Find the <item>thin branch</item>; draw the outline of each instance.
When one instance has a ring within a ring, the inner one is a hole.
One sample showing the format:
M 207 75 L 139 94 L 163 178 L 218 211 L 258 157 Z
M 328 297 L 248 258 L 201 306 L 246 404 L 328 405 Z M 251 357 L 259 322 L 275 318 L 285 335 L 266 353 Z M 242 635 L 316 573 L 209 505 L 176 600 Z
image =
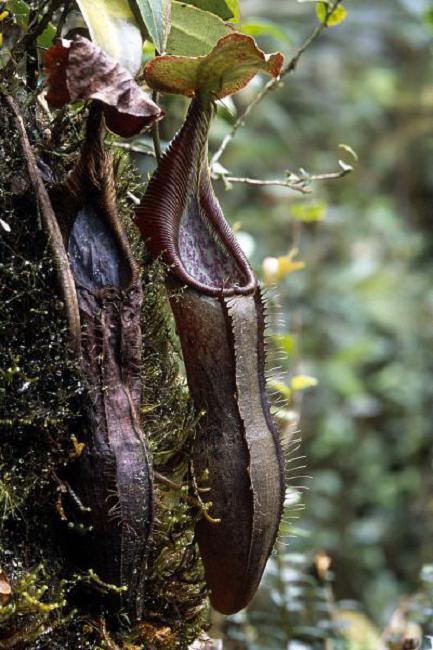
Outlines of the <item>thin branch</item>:
M 157 161 L 159 161 L 161 157 L 161 146 L 159 128 L 159 124 L 158 120 L 153 123 L 152 129 L 152 135 L 154 147 L 154 150 Z M 152 98 L 156 105 L 159 101 L 159 92 L 152 92 Z
M 202 633 L 192 644 L 188 646 L 188 650 L 223 650 L 223 641 L 220 639 L 213 639 L 208 636 L 207 633 Z
M 109 633 L 107 629 L 105 620 L 103 617 L 100 622 L 99 630 L 103 640 L 106 643 L 109 650 L 121 650 L 119 646 L 114 642 Z
M 57 24 L 56 32 L 54 37 L 53 40 L 54 42 L 59 37 L 61 37 L 64 26 L 69 13 L 71 8 L 71 0 L 65 0 L 65 2 L 61 15 Z
M 291 173 L 289 174 L 287 179 L 276 179 L 270 180 L 247 178 L 249 177 L 234 177 L 223 174 L 214 174 L 211 176 L 217 180 L 222 180 L 225 184 L 236 183 L 260 186 L 276 186 L 285 187 L 291 190 L 299 192 L 303 194 L 308 194 L 312 192 L 309 186 L 311 182 L 336 180 L 342 178 L 352 172 L 353 168 L 348 165 L 337 172 L 331 172 L 320 174 L 309 175 L 305 173 L 304 177 Z
M 140 199 L 130 191 L 128 189 L 127 193 L 128 199 L 129 197 L 134 204 L 135 205 L 140 205 Z
M 302 55 L 321 34 L 326 27 L 330 16 L 343 0 L 334 0 L 334 2 L 328 6 L 327 12 L 324 20 L 310 35 L 302 44 L 295 53 L 283 69 L 279 77 L 270 80 L 256 96 L 237 119 L 229 133 L 224 138 L 220 146 L 211 159 L 211 168 L 219 161 L 228 146 L 233 139 L 240 127 L 244 125 L 246 119 L 250 113 L 263 99 L 270 92 L 280 85 L 282 78 L 295 70 Z
M 344 177 L 349 174 L 353 171 L 353 167 L 348 166 L 337 172 L 332 172 L 314 175 L 309 177 L 309 181 L 318 181 L 337 180 Z
M 341 4 L 342 0 L 334 0 L 333 4 L 329 4 L 324 20 L 320 24 L 304 42 L 295 53 L 283 70 L 279 78 L 281 78 L 295 70 L 301 56 L 321 34 L 324 29 L 328 27 L 328 21 L 331 16 L 337 7 Z M 271 80 L 277 83 L 277 80 Z
M 256 179 L 245 177 L 236 177 L 220 175 L 216 178 L 227 184 L 234 183 L 262 186 L 280 186 L 305 194 L 310 193 L 310 190 L 302 185 L 290 182 L 289 180 L 280 179 L 270 180 Z
M 198 508 L 202 513 L 206 520 L 210 523 L 215 524 L 219 524 L 221 521 L 221 519 L 212 517 L 209 513 L 209 510 L 212 504 L 211 502 L 207 503 L 204 503 L 198 493 L 196 498 L 188 494 L 187 493 L 184 497 L 188 503 L 194 507 Z M 163 484 L 173 490 L 180 491 L 183 486 L 176 483 L 172 481 L 168 478 L 164 476 L 157 472 L 154 472 L 154 477 L 158 482 Z
M 119 148 L 132 152 L 137 153 L 155 158 L 156 156 L 154 150 L 146 148 L 144 145 L 136 144 L 125 142 L 118 141 L 113 143 L 113 146 Z

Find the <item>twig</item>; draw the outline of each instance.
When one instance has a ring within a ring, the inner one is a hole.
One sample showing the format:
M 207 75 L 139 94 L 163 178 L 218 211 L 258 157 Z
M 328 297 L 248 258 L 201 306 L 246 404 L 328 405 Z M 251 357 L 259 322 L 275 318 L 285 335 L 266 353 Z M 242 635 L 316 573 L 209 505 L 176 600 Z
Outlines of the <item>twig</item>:
M 70 267 L 61 232 L 46 188 L 37 165 L 36 158 L 29 141 L 23 118 L 17 105 L 11 96 L 5 94 L 5 100 L 13 112 L 20 135 L 21 146 L 26 163 L 29 176 L 41 213 L 42 220 L 53 256 L 59 281 L 62 289 L 73 350 L 78 354 L 80 353 L 80 321 L 78 304 L 74 281 Z
M 161 146 L 159 128 L 159 122 L 155 121 L 152 127 L 152 137 L 154 146 L 154 150 L 157 161 L 159 161 L 161 157 Z M 159 101 L 159 93 L 155 91 L 152 94 L 152 98 L 156 105 Z
M 299 60 L 302 55 L 320 35 L 327 26 L 329 18 L 342 0 L 335 0 L 332 4 L 328 6 L 327 12 L 324 20 L 320 24 L 301 45 L 283 69 L 279 77 L 270 80 L 256 96 L 237 119 L 229 133 L 224 138 L 220 146 L 211 159 L 211 168 L 219 161 L 228 145 L 233 139 L 239 128 L 244 125 L 246 119 L 254 107 L 258 105 L 269 92 L 277 87 L 280 83 L 282 78 L 296 69 Z
M 236 183 L 260 186 L 280 186 L 305 194 L 310 194 L 311 190 L 308 186 L 311 182 L 320 181 L 337 180 L 347 175 L 353 171 L 353 167 L 346 166 L 339 171 L 312 175 L 307 175 L 303 178 L 291 173 L 287 179 L 276 179 L 270 180 L 247 178 L 249 177 L 234 177 L 223 174 L 213 174 L 212 177 L 225 183 Z
M 108 632 L 106 627 L 106 623 L 104 618 L 102 618 L 101 623 L 101 632 L 103 640 L 107 643 L 109 649 L 112 650 L 120 650 L 120 648 L 112 639 Z
M 145 149 L 142 145 L 138 144 L 134 144 L 125 142 L 119 142 L 114 142 L 112 146 L 136 153 L 138 153 L 152 157 L 157 157 L 154 151 L 150 149 Z
M 212 517 L 209 513 L 209 509 L 212 504 L 210 503 L 205 504 L 197 493 L 197 498 L 187 494 L 185 498 L 189 504 L 197 508 L 202 512 L 204 517 L 212 524 L 218 524 L 222 521 L 220 519 Z M 178 491 L 182 489 L 182 486 L 172 481 L 168 478 L 164 476 L 157 472 L 154 472 L 154 476 L 157 481 L 165 485 L 171 489 Z
M 320 35 L 324 29 L 328 27 L 328 21 L 331 16 L 342 0 L 334 0 L 333 4 L 327 5 L 328 8 L 324 20 L 320 24 L 304 42 L 296 52 L 284 68 L 279 78 L 281 78 L 295 70 L 301 56 Z M 279 80 L 272 80 L 276 86 Z
M 314 175 L 310 176 L 309 179 L 311 181 L 320 181 L 333 180 L 337 180 L 351 173 L 353 169 L 350 165 L 338 172 L 333 172 Z
M 56 32 L 53 41 L 56 41 L 57 37 L 61 37 L 64 25 L 65 25 L 66 19 L 70 10 L 71 6 L 71 0 L 65 0 L 65 2 L 61 15 L 57 24 Z
M 130 191 L 128 189 L 127 193 L 128 199 L 129 197 L 134 204 L 135 205 L 140 205 L 140 199 Z

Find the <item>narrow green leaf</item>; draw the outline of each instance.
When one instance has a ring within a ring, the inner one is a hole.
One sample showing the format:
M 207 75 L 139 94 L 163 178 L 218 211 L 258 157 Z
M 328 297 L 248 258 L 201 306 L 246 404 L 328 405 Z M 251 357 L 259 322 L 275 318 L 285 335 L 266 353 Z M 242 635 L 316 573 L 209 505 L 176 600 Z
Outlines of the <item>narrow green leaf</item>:
M 224 23 L 222 19 L 215 15 L 192 6 L 185 3 L 173 0 L 172 5 L 172 24 L 170 33 L 168 38 L 167 51 L 170 54 L 181 55 L 194 57 L 208 54 L 220 38 L 231 33 L 231 29 Z
M 338 145 L 342 150 L 350 154 L 355 161 L 358 161 L 358 155 L 350 145 L 344 144 L 343 143 Z
M 165 52 L 166 48 L 168 35 L 170 31 L 171 21 L 171 5 L 170 0 L 133 0 L 133 5 L 135 5 L 150 37 L 157 51 L 161 54 Z
M 347 12 L 345 8 L 340 5 L 335 8 L 327 20 L 328 8 L 328 2 L 318 2 L 316 6 L 316 12 L 319 19 L 321 23 L 326 23 L 328 27 L 331 27 L 339 24 L 345 20 L 347 16 Z
M 192 5 L 202 10 L 207 11 L 218 16 L 224 20 L 231 20 L 234 16 L 233 10 L 231 9 L 227 0 L 185 0 L 186 4 Z
M 134 76 L 141 66 L 143 41 L 140 30 L 132 10 L 127 0 L 76 0 L 88 28 L 93 42 L 123 66 Z

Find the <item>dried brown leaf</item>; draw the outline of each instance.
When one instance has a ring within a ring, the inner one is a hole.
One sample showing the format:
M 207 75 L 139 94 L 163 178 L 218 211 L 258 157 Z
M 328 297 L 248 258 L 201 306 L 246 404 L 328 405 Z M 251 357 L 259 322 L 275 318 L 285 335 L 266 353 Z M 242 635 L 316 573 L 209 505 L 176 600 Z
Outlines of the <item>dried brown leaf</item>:
M 66 104 L 82 100 L 97 100 L 103 103 L 107 126 L 113 132 L 124 137 L 131 137 L 163 116 L 163 112 L 136 83 L 128 71 L 89 40 L 78 35 L 71 41 L 61 39 L 45 53 L 44 67 L 49 87 L 46 99 L 50 107 L 61 108 Z

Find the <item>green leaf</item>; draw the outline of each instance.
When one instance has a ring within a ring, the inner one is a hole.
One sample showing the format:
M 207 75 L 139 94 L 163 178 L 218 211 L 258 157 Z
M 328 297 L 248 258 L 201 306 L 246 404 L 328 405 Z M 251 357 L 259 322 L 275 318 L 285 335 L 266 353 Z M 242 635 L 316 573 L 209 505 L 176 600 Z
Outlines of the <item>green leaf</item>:
M 143 47 L 143 62 L 147 62 L 151 59 L 156 56 L 156 49 L 154 44 L 149 40 L 145 40 Z
M 8 11 L 12 14 L 15 23 L 22 28 L 27 29 L 30 10 L 29 4 L 23 0 L 10 0 L 7 6 Z M 44 48 L 48 48 L 52 43 L 56 33 L 56 29 L 52 23 L 50 23 L 38 38 L 37 41 L 38 46 Z
M 285 30 L 274 22 L 261 20 L 256 22 L 241 23 L 240 31 L 245 34 L 256 37 L 265 36 L 269 36 L 280 42 L 291 44 L 291 40 Z
M 237 23 L 236 24 L 240 22 L 241 17 L 240 16 L 240 4 L 239 0 L 225 0 L 227 5 L 232 13 L 233 17 L 233 18 L 231 22 Z
M 291 207 L 291 215 L 295 220 L 305 222 L 315 222 L 324 220 L 326 215 L 326 207 L 325 203 L 317 201 L 318 202 L 311 202 L 307 203 L 305 202 L 293 203 Z
M 423 20 L 426 25 L 430 28 L 433 28 L 433 8 L 430 8 L 425 11 L 423 16 Z
M 171 24 L 171 5 L 170 0 L 133 0 L 133 5 L 135 5 L 146 28 L 147 32 L 156 48 L 157 52 L 162 53 L 166 51 L 167 40 Z
M 118 62 L 133 75 L 137 73 L 141 65 L 143 43 L 140 30 L 131 8 L 127 0 L 76 0 L 88 28 L 93 42 Z
M 234 16 L 233 10 L 229 6 L 230 3 L 226 0 L 185 0 L 186 4 L 192 5 L 202 10 L 207 11 L 218 16 L 224 20 L 231 20 Z
M 46 28 L 38 38 L 37 41 L 38 46 L 42 48 L 47 48 L 51 46 L 55 37 L 56 33 L 56 27 L 50 22 Z
M 345 8 L 341 5 L 336 7 L 327 19 L 328 11 L 328 2 L 318 2 L 316 6 L 316 12 L 319 19 L 322 24 L 326 23 L 327 27 L 331 27 L 339 24 L 345 20 L 347 16 L 347 12 Z
M 144 71 L 145 78 L 149 86 L 158 91 L 193 96 L 199 91 L 208 93 L 217 99 L 233 94 L 242 88 L 259 72 L 264 72 L 276 77 L 280 74 L 284 59 L 281 53 L 266 55 L 257 46 L 253 38 L 238 32 L 234 32 L 218 40 L 216 45 L 208 55 L 199 57 L 173 56 L 167 56 L 157 57 L 146 64 Z
M 185 3 L 173 0 L 172 5 L 172 24 L 170 33 L 168 39 L 167 50 L 168 54 L 183 55 L 193 57 L 202 56 L 208 54 L 220 38 L 229 34 L 232 30 L 224 23 L 222 19 L 215 15 L 192 6 Z
M 14 21 L 18 26 L 22 27 L 26 27 L 28 23 L 28 18 L 30 9 L 28 3 L 23 0 L 10 0 L 8 6 L 8 10 L 12 13 L 14 17 Z
M 297 375 L 292 378 L 291 383 L 291 389 L 294 391 L 301 391 L 313 387 L 317 386 L 318 382 L 316 378 L 306 375 Z

